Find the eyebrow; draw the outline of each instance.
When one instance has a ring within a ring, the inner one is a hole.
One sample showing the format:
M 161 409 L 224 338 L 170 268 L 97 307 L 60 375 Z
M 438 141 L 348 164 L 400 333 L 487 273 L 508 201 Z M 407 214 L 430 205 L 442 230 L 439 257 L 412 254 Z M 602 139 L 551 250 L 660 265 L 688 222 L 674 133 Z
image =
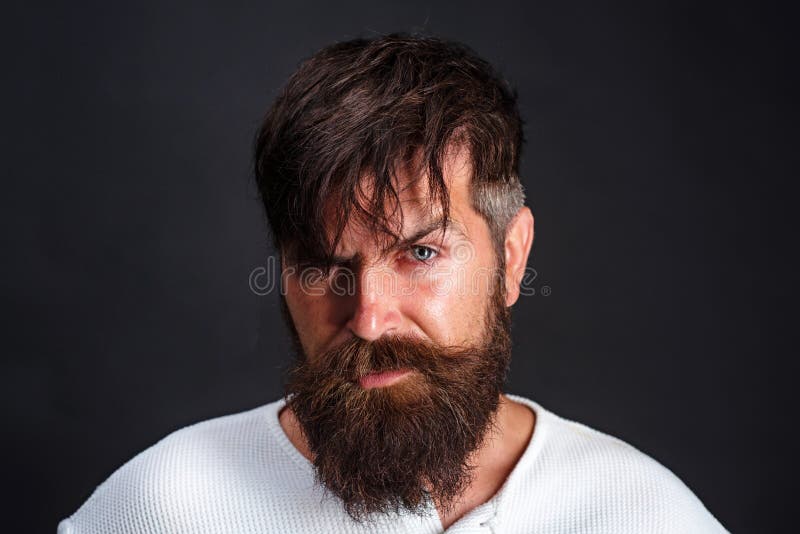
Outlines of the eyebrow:
M 462 224 L 452 219 L 445 225 L 441 218 L 428 223 L 416 230 L 410 235 L 406 237 L 402 237 L 394 244 L 381 253 L 386 254 L 393 250 L 398 250 L 409 246 L 429 235 L 438 231 L 447 232 L 465 239 L 469 239 Z M 359 254 L 349 258 L 341 256 L 334 255 L 332 259 L 335 264 L 350 264 L 354 259 L 358 258 Z

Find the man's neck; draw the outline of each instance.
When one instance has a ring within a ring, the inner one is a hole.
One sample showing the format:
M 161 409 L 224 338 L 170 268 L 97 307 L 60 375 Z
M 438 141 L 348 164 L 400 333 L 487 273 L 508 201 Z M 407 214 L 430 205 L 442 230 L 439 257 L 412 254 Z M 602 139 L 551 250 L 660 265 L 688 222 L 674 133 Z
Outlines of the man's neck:
M 494 425 L 481 447 L 473 453 L 471 461 L 475 467 L 473 479 L 458 501 L 444 513 L 442 507 L 437 504 L 440 518 L 445 529 L 474 508 L 490 500 L 502 486 L 526 449 L 533 433 L 535 424 L 535 413 L 529 408 L 501 395 Z M 313 463 L 313 455 L 303 434 L 299 423 L 291 409 L 286 406 L 279 415 L 280 425 L 290 441 L 304 457 Z

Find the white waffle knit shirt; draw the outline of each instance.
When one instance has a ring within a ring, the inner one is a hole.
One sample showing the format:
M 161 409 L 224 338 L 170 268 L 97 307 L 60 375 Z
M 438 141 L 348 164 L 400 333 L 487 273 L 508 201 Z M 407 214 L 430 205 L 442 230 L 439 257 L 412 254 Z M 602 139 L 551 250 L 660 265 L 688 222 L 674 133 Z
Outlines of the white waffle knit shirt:
M 328 534 L 373 533 L 442 533 L 444 529 L 434 507 L 423 517 L 408 513 L 378 517 L 372 523 L 357 524 L 348 517 L 340 503 L 315 482 L 313 466 L 290 442 L 279 424 L 278 415 L 286 401 L 280 400 L 249 411 L 205 421 L 174 432 L 129 461 L 110 476 L 72 516 L 58 524 L 58 534 L 152 534 L 324 533 Z M 529 406 L 537 415 L 531 442 L 501 489 L 491 500 L 473 509 L 448 529 L 447 533 L 570 534 L 576 533 L 651 534 L 717 533 L 726 531 L 698 499 L 671 471 L 623 441 L 553 414 L 529 399 L 509 394 L 511 399 Z

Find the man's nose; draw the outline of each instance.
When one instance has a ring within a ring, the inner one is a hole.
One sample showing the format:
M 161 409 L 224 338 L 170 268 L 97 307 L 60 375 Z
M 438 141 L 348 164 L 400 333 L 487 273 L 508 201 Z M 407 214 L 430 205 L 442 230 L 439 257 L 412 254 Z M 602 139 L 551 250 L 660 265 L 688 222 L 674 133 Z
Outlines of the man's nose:
M 401 322 L 401 316 L 397 305 L 396 284 L 391 271 L 387 269 L 378 267 L 361 268 L 355 275 L 355 284 L 353 297 L 350 302 L 352 307 L 346 326 L 356 336 L 365 340 L 373 341 L 385 334 L 397 329 Z

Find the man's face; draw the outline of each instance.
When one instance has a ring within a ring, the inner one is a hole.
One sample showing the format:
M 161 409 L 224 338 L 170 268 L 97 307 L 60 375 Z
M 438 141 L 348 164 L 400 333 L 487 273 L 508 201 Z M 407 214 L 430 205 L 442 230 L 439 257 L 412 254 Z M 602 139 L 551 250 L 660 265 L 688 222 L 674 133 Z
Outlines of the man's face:
M 470 169 L 466 151 L 448 156 L 443 169 L 450 193 L 451 226 L 446 231 L 436 230 L 437 212 L 431 212 L 424 181 L 401 175 L 399 202 L 403 213 L 400 244 L 387 250 L 384 241 L 355 225 L 346 227 L 336 254 L 339 264 L 326 279 L 288 271 L 284 279 L 286 318 L 293 333 L 297 360 L 287 385 L 290 406 L 308 443 L 319 479 L 342 500 L 348 512 L 358 519 L 370 513 L 406 509 L 419 512 L 431 496 L 444 508 L 454 503 L 471 477 L 470 455 L 481 445 L 496 411 L 510 356 L 509 319 L 502 276 L 486 221 L 471 207 L 469 188 Z
M 470 196 L 470 164 L 466 150 L 452 153 L 445 161 L 443 171 L 449 187 L 451 226 L 444 232 L 437 230 L 382 255 L 381 239 L 354 224 L 346 227 L 335 254 L 342 262 L 326 280 L 315 280 L 313 270 L 305 272 L 311 275 L 304 278 L 298 270 L 284 270 L 286 303 L 304 352 L 310 358 L 355 336 L 371 342 L 385 335 L 412 336 L 442 345 L 471 345 L 481 339 L 489 293 L 501 276 L 488 225 L 481 215 L 472 208 Z M 400 205 L 403 213 L 401 239 L 412 236 L 436 223 L 438 212 L 431 213 L 426 181 L 401 171 Z

